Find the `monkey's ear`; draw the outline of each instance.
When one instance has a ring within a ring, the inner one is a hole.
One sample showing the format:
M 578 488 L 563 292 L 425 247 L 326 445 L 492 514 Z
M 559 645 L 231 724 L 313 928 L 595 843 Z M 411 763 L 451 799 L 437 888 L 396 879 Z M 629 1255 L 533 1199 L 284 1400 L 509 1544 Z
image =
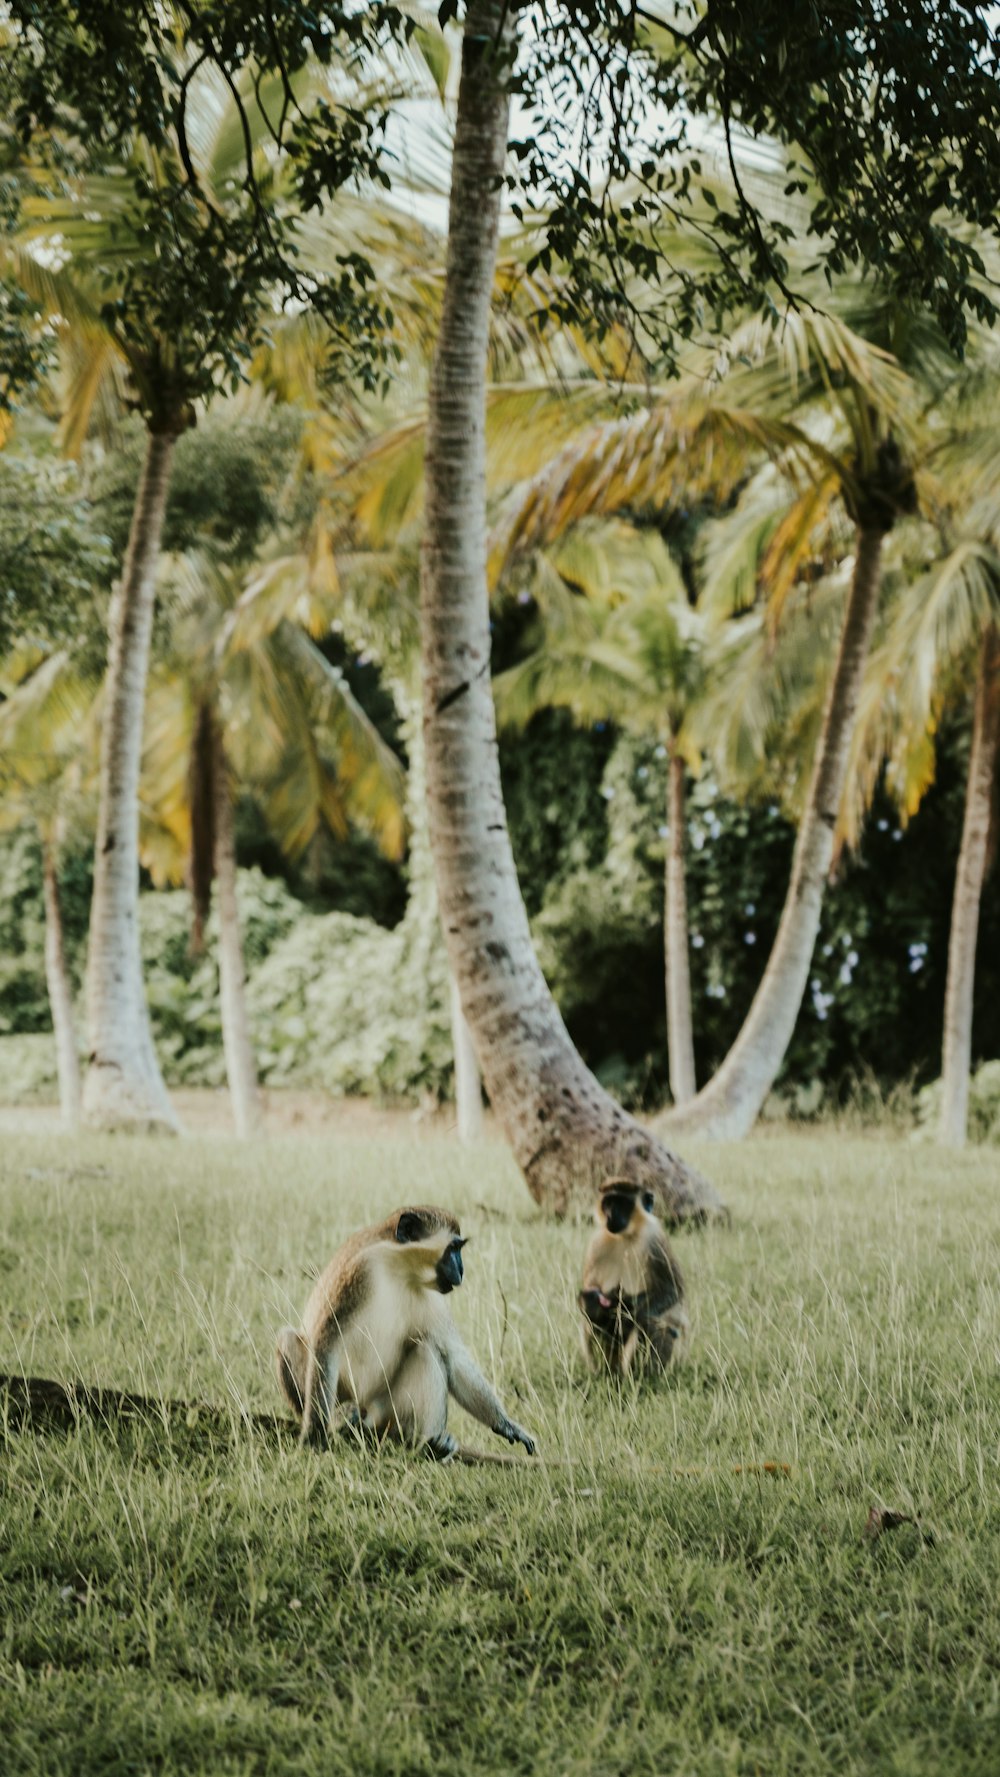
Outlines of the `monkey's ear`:
M 411 1211 L 402 1211 L 398 1217 L 396 1226 L 395 1237 L 397 1241 L 402 1244 L 416 1242 L 422 1239 L 424 1232 L 423 1220 L 417 1212 Z

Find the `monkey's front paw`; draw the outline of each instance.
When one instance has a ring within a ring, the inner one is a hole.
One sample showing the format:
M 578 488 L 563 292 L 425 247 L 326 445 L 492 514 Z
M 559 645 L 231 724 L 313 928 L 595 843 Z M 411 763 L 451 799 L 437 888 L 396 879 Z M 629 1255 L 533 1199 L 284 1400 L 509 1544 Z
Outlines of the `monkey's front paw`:
M 424 1451 L 430 1459 L 441 1462 L 447 1462 L 453 1459 L 459 1447 L 454 1437 L 446 1431 L 427 1440 L 423 1447 Z
M 363 1417 L 356 1406 L 351 1406 L 343 1415 L 337 1427 L 338 1435 L 342 1440 L 359 1445 L 378 1441 L 371 1427 L 367 1425 Z
M 505 1437 L 509 1444 L 521 1443 L 529 1455 L 533 1455 L 535 1451 L 535 1445 L 534 1441 L 527 1432 L 513 1421 L 506 1420 L 496 1428 L 498 1435 Z

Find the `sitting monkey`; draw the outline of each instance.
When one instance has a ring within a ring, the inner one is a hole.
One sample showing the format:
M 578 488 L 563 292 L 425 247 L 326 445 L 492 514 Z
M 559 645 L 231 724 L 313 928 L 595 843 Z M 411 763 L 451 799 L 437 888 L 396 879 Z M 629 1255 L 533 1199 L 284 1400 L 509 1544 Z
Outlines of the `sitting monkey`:
M 611 1178 L 601 1188 L 596 1214 L 597 1228 L 588 1246 L 579 1301 L 584 1318 L 582 1332 L 584 1354 L 591 1369 L 606 1366 L 619 1377 L 625 1377 L 638 1357 L 657 1369 L 665 1368 L 677 1354 L 690 1321 L 683 1303 L 683 1279 L 662 1227 L 655 1215 L 653 1193 L 623 1178 Z
M 462 1239 L 458 1221 L 448 1212 L 431 1206 L 397 1210 L 380 1225 L 357 1232 L 336 1253 L 311 1293 L 304 1312 L 304 1332 L 285 1327 L 276 1346 L 278 1381 L 294 1413 L 301 1416 L 301 1442 L 323 1447 L 334 1428 L 338 1402 L 348 1409 L 347 1420 L 378 1439 L 391 1438 L 445 1460 L 460 1449 L 446 1427 L 448 1396 L 499 1435 L 533 1453 L 533 1439 L 509 1417 L 462 1342 L 443 1298 L 463 1281 Z

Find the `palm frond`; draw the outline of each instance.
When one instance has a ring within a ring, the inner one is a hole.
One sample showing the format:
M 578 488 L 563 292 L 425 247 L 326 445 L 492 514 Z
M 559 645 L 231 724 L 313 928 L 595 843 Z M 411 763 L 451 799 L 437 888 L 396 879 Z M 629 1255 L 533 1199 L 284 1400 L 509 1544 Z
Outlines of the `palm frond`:
M 767 597 L 768 622 L 772 632 L 778 627 L 787 600 L 807 558 L 817 553 L 817 531 L 828 524 L 830 507 L 840 490 L 840 476 L 829 471 L 818 475 L 802 489 L 782 516 L 769 540 L 760 565 L 760 578 Z
M 649 412 L 640 412 L 623 419 L 601 422 L 577 434 L 552 462 L 531 481 L 518 488 L 506 503 L 489 542 L 494 574 L 511 553 L 556 538 L 588 516 L 696 504 L 710 492 L 713 499 L 724 504 L 753 464 L 768 456 L 780 459 L 789 472 L 806 477 L 811 466 L 837 467 L 825 446 L 791 421 L 761 415 L 705 395 L 702 387 L 683 386 Z
M 218 654 L 252 651 L 284 624 L 296 624 L 314 637 L 327 631 L 338 604 L 339 586 L 335 557 L 321 538 L 319 549 L 312 559 L 303 552 L 280 555 L 259 565 L 247 580 L 219 637 Z
M 147 693 L 139 803 L 140 811 L 140 859 L 157 887 L 182 883 L 191 849 L 190 762 L 195 720 L 194 703 L 186 676 L 160 665 L 153 671 Z

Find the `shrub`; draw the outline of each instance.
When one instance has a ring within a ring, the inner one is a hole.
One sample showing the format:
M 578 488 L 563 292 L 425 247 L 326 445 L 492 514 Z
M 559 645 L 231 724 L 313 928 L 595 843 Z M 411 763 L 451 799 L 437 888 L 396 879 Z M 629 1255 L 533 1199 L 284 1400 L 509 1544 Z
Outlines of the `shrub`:
M 1000 1060 L 988 1060 L 973 1071 L 970 1081 L 968 1120 L 968 1133 L 970 1141 L 1000 1145 Z M 936 1132 L 941 1110 L 942 1082 L 937 1080 L 924 1087 L 917 1095 L 918 1125 L 928 1135 Z
M 0 1035 L 0 1103 L 15 1105 L 34 1102 L 49 1103 L 59 1098 L 55 1041 L 52 1034 L 24 1034 Z
M 249 1000 L 262 1077 L 271 1083 L 322 1086 L 335 1093 L 399 1097 L 429 1092 L 442 1097 L 449 1088 L 452 1066 L 447 972 L 442 945 L 435 929 L 424 932 L 417 921 L 408 919 L 391 931 L 349 914 L 303 915 L 250 979 Z

